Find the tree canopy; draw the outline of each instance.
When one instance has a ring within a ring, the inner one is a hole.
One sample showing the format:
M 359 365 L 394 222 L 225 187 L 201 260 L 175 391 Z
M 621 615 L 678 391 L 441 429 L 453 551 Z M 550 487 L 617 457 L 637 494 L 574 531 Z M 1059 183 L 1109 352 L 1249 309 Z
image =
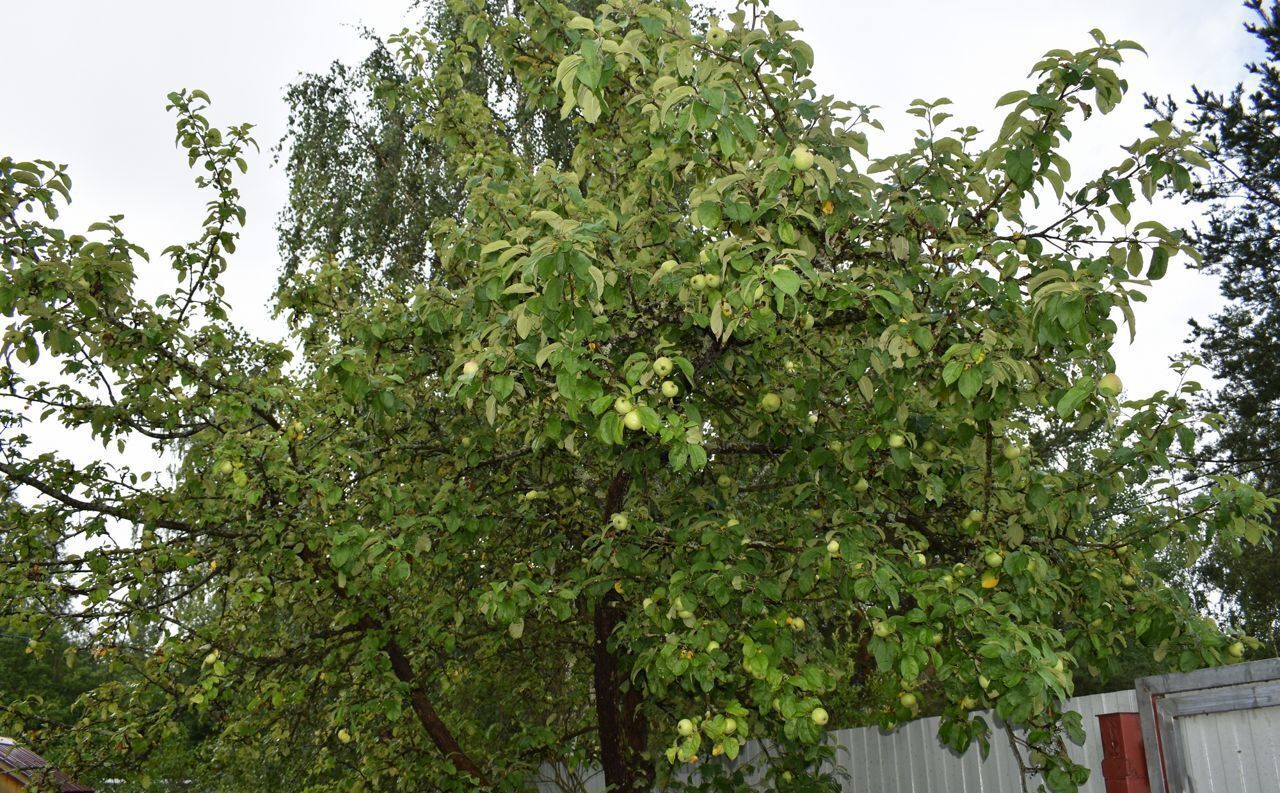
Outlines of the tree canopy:
M 464 191 L 457 211 L 429 222 L 430 278 L 370 280 L 366 262 L 344 250 L 297 264 L 276 296 L 291 333 L 283 342 L 251 338 L 228 315 L 222 283 L 244 214 L 233 178 L 246 165 L 249 128 L 212 126 L 202 91 L 172 93 L 179 140 L 211 201 L 197 239 L 166 248 L 173 288 L 150 302 L 134 291 L 140 250 L 114 217 L 75 234 L 54 225 L 71 181 L 56 164 L 0 159 L 0 312 L 5 313 L 1 476 L 23 496 L 7 508 L 0 577 L 8 617 L 33 632 L 74 620 L 116 677 L 89 693 L 64 766 L 129 767 L 131 783 L 152 785 L 166 745 L 196 718 L 214 731 L 199 747 L 211 775 L 287 765 L 296 789 L 528 790 L 536 776 L 599 767 L 615 791 L 721 785 L 746 740 L 772 742 L 771 783 L 790 790 L 819 786 L 824 730 L 857 723 L 899 724 L 926 707 L 943 715 L 940 738 L 960 750 L 987 739 L 977 707 L 1032 729 L 1027 739 L 1053 790 L 1070 790 L 1083 778 L 1059 742 L 1080 735 L 1079 716 L 1062 712 L 1077 670 L 1102 670 L 1135 645 L 1184 669 L 1230 660 L 1238 648 L 1141 563 L 1167 543 L 1189 537 L 1259 539 L 1270 501 L 1228 472 L 1183 493 L 1176 454 L 1196 445 L 1195 387 L 1122 402 L 1110 349 L 1138 300 L 1176 254 L 1193 254 L 1181 233 L 1142 215 L 1141 197 L 1189 186 L 1199 154 L 1190 133 L 1155 122 L 1103 174 L 1076 180 L 1061 150 L 1077 117 L 1112 110 L 1128 87 L 1113 69 L 1136 44 L 1095 33 L 1089 49 L 1046 53 L 1029 86 L 999 97 L 1009 116 L 992 136 L 956 122 L 943 99 L 912 104 L 921 128 L 908 151 L 871 158 L 867 109 L 818 94 L 796 25 L 756 5 L 702 27 L 684 3 L 604 2 L 585 17 L 558 2 L 520 0 L 513 16 L 463 1 L 452 33 L 407 31 L 390 41 L 402 79 L 384 92 Z M 499 106 L 470 79 L 480 52 L 538 109 L 553 106 L 573 131 L 572 154 L 557 164 L 512 139 Z M 78 463 L 33 443 L 41 414 L 112 447 L 140 437 L 178 454 L 172 473 Z M 1029 439 L 1054 417 L 1102 433 L 1084 466 L 1036 456 Z M 1121 518 L 1106 518 L 1109 501 L 1139 484 L 1152 494 Z
M 1254 82 L 1248 91 L 1242 85 L 1227 94 L 1197 89 L 1189 103 L 1188 126 L 1206 137 L 1206 152 L 1214 166 L 1197 180 L 1190 197 L 1208 211 L 1207 223 L 1194 237 L 1204 257 L 1203 269 L 1220 277 L 1222 295 L 1230 301 L 1227 309 L 1206 324 L 1193 323 L 1193 336 L 1210 368 L 1223 385 L 1207 403 L 1224 417 L 1224 423 L 1200 456 L 1207 469 L 1230 469 L 1270 495 L 1280 491 L 1280 376 L 1277 372 L 1276 338 L 1280 338 L 1280 293 L 1277 286 L 1280 254 L 1274 232 L 1280 220 L 1280 111 L 1280 4 L 1251 0 L 1245 4 L 1258 15 L 1249 28 L 1265 49 L 1265 59 L 1245 66 Z M 1212 547 L 1196 570 L 1207 590 L 1224 594 L 1229 614 L 1243 629 L 1268 643 L 1270 655 L 1280 654 L 1280 586 L 1275 573 L 1280 567 L 1280 551 L 1271 543 L 1241 555 L 1236 541 L 1227 538 Z

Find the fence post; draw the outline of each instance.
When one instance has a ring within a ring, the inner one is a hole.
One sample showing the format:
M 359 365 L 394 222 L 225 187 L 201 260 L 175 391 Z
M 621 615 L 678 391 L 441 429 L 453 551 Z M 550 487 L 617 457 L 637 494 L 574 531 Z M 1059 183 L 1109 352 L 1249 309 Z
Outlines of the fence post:
M 1098 715 L 1099 724 L 1103 747 L 1102 770 L 1107 793 L 1151 793 L 1139 714 L 1135 712 L 1120 712 Z

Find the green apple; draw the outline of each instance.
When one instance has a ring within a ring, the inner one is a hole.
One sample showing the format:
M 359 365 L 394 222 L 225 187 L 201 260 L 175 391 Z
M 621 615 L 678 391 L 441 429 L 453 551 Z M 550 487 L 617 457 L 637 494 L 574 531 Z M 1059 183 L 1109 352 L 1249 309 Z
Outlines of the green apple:
M 229 460 L 222 460 L 218 466 L 218 472 L 223 475 L 230 475 L 234 469 L 233 463 Z
M 672 259 L 668 259 L 660 265 L 659 271 L 664 274 L 668 274 L 674 271 L 678 267 L 678 263 Z
M 996 568 L 1001 566 L 1003 562 L 1003 556 L 998 551 L 992 550 L 985 553 L 984 560 L 987 565 L 992 568 Z
M 616 398 L 613 404 L 614 410 L 619 414 L 624 416 L 632 412 L 635 406 L 627 397 L 621 396 Z
M 773 392 L 767 392 L 762 397 L 760 401 L 761 408 L 767 413 L 773 413 L 780 409 L 782 403 L 779 395 Z
M 1114 397 L 1118 395 L 1123 389 L 1123 384 L 1120 378 L 1114 373 L 1109 373 L 1100 379 L 1097 385 L 1097 390 L 1105 396 Z
M 666 380 L 661 383 L 660 389 L 663 396 L 670 399 L 675 397 L 679 394 L 679 389 L 676 383 L 670 380 Z
M 1011 461 L 1019 458 L 1022 454 L 1022 449 L 1015 444 L 1009 443 L 1003 446 L 1002 450 L 1002 454 L 1006 459 Z
M 717 479 L 717 484 L 722 488 L 729 488 L 733 483 L 732 477 L 727 474 L 721 474 Z
M 887 623 L 882 621 L 877 621 L 873 623 L 873 631 L 874 635 L 881 638 L 885 638 L 893 633 L 893 627 Z
M 1243 657 L 1245 650 L 1244 644 L 1240 641 L 1236 641 L 1227 647 L 1227 652 L 1230 657 L 1238 659 Z
M 1016 250 L 1020 253 L 1025 253 L 1027 249 L 1028 244 L 1026 239 L 1019 236 L 1015 239 L 1015 246 Z
M 707 288 L 712 289 L 718 289 L 721 283 L 721 279 L 719 275 L 714 273 L 710 273 L 705 276 L 705 283 Z
M 706 286 L 706 276 L 701 274 L 695 274 L 690 280 L 690 286 L 696 291 L 702 291 Z
M 1136 580 L 1134 576 L 1128 573 L 1126 573 L 1121 576 L 1120 581 L 1124 587 L 1131 587 L 1136 584 Z
M 717 25 L 714 25 L 707 30 L 706 39 L 709 45 L 716 48 L 722 47 L 726 43 L 728 36 L 727 32 Z
M 865 493 L 869 488 L 869 482 L 864 478 L 860 478 L 855 484 L 853 488 L 856 493 Z
M 614 513 L 610 519 L 611 526 L 617 531 L 625 531 L 629 526 L 629 517 L 624 513 Z
M 479 364 L 473 360 L 468 360 L 463 364 L 462 371 L 462 377 L 472 377 L 478 372 Z
M 712 640 L 707 644 L 706 651 L 710 653 L 720 649 L 721 645 L 718 641 Z
M 839 554 L 841 546 L 838 540 L 832 538 L 827 545 L 827 550 L 829 554 L 834 556 Z
M 906 442 L 905 435 L 896 432 L 889 435 L 888 442 L 888 446 L 893 449 L 902 448 Z
M 727 735 L 731 735 L 735 733 L 737 728 L 736 720 L 730 717 L 725 719 L 723 727 L 723 734 Z
M 691 736 L 694 732 L 695 727 L 693 723 L 690 719 L 685 718 L 680 720 L 677 725 L 677 732 L 683 737 Z
M 346 744 L 350 742 L 352 738 L 349 732 L 346 728 L 341 728 L 337 733 L 338 740 L 342 743 Z
M 791 154 L 791 164 L 797 170 L 803 172 L 809 170 L 814 164 L 814 156 L 810 150 L 803 145 L 797 145 L 793 150 Z
M 925 554 L 921 553 L 915 553 L 912 558 L 916 565 L 922 567 L 927 565 L 927 558 Z
M 796 617 L 791 619 L 790 623 L 792 628 L 797 631 L 803 631 L 806 625 L 804 619 L 800 617 Z
M 930 639 L 932 646 L 940 646 L 943 641 L 943 633 L 936 631 L 932 633 Z
M 922 451 L 929 455 L 936 453 L 938 446 L 932 439 L 927 439 L 922 445 Z
M 918 705 L 918 700 L 915 694 L 911 692 L 903 692 L 899 698 L 902 705 L 910 709 L 914 709 Z
M 671 374 L 674 368 L 674 363 L 668 356 L 661 356 L 653 361 L 653 369 L 657 377 L 664 378 Z
M 967 516 L 967 520 L 974 524 L 978 524 L 982 522 L 984 518 L 983 513 L 979 510 L 970 510 Z
M 524 496 L 525 500 L 529 501 L 533 501 L 538 499 L 541 495 L 539 491 L 535 489 L 530 489 Z
M 643 425 L 641 417 L 638 410 L 633 409 L 624 415 L 623 422 L 625 427 L 629 430 L 635 431 L 641 429 Z

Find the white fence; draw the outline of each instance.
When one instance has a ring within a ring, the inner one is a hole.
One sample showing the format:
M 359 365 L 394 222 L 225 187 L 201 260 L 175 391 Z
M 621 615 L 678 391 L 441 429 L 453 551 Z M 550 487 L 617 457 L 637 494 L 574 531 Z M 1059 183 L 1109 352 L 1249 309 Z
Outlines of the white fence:
M 1002 726 L 989 711 L 981 713 L 992 728 L 990 754 L 983 760 L 976 746 L 961 756 L 937 742 L 938 717 L 910 721 L 890 734 L 874 727 L 834 731 L 830 736 L 835 749 L 843 793 L 1024 793 L 1020 768 Z M 1073 760 L 1092 770 L 1088 783 L 1080 788 L 1081 793 L 1104 793 L 1105 787 L 1101 772 L 1102 749 L 1097 714 L 1138 710 L 1133 690 L 1076 698 L 1067 703 L 1070 709 L 1081 713 L 1087 738 L 1083 746 L 1067 743 Z M 563 775 L 558 783 L 549 773 L 537 788 L 543 793 L 604 793 L 603 775 L 596 773 L 570 780 Z M 738 760 L 738 765 L 752 761 L 760 749 L 749 744 Z M 1035 790 L 1041 780 L 1033 778 L 1026 780 L 1026 790 Z

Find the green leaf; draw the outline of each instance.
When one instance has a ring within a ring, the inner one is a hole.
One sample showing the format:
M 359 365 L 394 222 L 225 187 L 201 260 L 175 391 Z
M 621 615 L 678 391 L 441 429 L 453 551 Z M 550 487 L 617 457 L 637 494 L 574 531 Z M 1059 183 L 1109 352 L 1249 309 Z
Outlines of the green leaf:
M 1035 162 L 1035 153 L 1029 148 L 1015 148 L 1006 152 L 1004 163 L 1004 170 L 1011 181 L 1023 190 L 1027 189 L 1032 185 Z
M 770 281 L 780 290 L 788 296 L 793 296 L 798 293 L 801 285 L 801 279 L 795 272 L 787 268 L 779 267 L 770 271 L 769 276 Z
M 580 85 L 577 94 L 577 103 L 584 119 L 589 123 L 594 124 L 599 118 L 601 114 L 601 105 L 600 101 L 592 89 L 586 85 Z
M 1153 280 L 1162 279 L 1167 272 L 1170 255 L 1168 250 L 1162 246 L 1158 246 L 1152 250 L 1150 262 L 1147 272 L 1147 278 Z
M 1017 102 L 1030 96 L 1030 92 L 1025 90 L 1015 90 L 1007 93 L 1000 97 L 994 107 L 1000 107 Z
M 499 402 L 504 402 L 514 389 L 514 378 L 510 375 L 504 374 L 493 377 L 491 381 L 491 388 L 494 395 Z
M 703 225 L 713 229 L 720 227 L 722 220 L 722 213 L 719 203 L 711 201 L 704 201 L 699 205 L 697 214 L 699 222 Z
M 1085 376 L 1079 379 L 1059 400 L 1056 406 L 1057 412 L 1061 418 L 1065 419 L 1071 416 L 1083 401 L 1093 393 L 1095 382 L 1093 378 Z
M 636 409 L 640 417 L 643 428 L 649 433 L 654 434 L 660 430 L 661 426 L 661 422 L 659 416 L 651 407 L 643 405 L 638 405 Z

